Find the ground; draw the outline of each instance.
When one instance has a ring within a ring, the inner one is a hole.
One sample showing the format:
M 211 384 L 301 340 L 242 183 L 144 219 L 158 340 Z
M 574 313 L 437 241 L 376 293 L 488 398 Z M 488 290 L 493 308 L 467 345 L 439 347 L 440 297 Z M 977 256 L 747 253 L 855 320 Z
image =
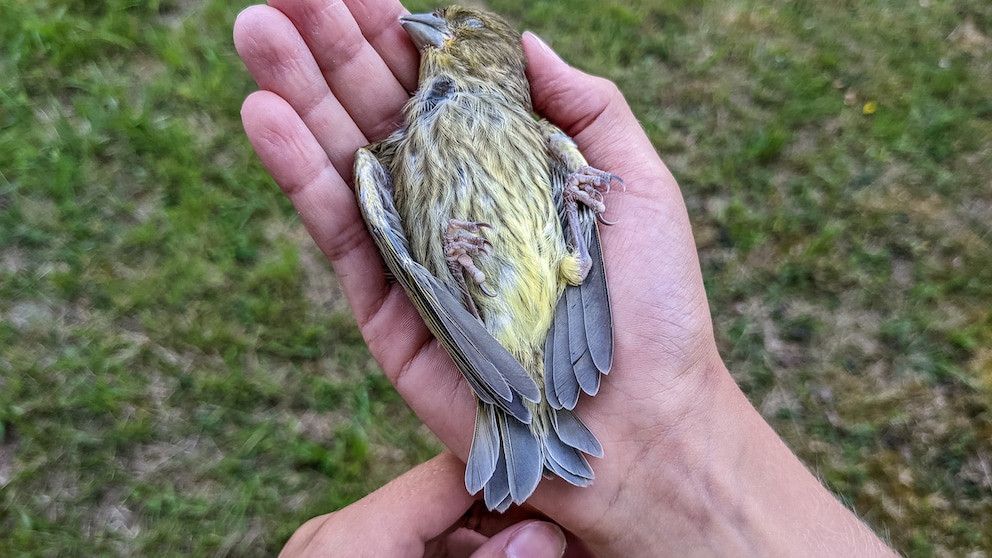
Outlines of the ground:
M 254 87 L 233 51 L 230 26 L 245 2 L 30 0 L 0 6 L 0 69 L 6 78 L 0 101 L 0 548 L 22 555 L 111 554 L 273 555 L 303 520 L 346 504 L 440 449 L 392 390 L 368 354 L 328 267 L 252 153 L 238 122 L 240 102 Z M 823 481 L 907 556 L 986 556 L 992 541 L 992 219 L 992 5 L 983 0 L 888 2 L 574 0 L 570 2 L 492 0 L 489 6 L 542 36 L 572 64 L 616 81 L 683 189 L 693 224 L 721 352 L 749 398 Z

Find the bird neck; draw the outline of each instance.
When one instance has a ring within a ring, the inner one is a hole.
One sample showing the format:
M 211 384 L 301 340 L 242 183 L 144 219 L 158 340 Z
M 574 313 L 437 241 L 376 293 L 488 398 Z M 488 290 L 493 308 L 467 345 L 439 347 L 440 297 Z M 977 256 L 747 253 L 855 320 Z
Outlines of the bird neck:
M 498 97 L 532 111 L 532 105 L 529 84 L 525 72 L 525 66 L 521 65 L 517 68 L 507 66 L 498 68 L 488 67 L 475 67 L 460 63 L 454 57 L 434 55 L 421 57 L 418 91 L 424 91 L 438 87 L 438 83 L 449 83 L 455 92 Z

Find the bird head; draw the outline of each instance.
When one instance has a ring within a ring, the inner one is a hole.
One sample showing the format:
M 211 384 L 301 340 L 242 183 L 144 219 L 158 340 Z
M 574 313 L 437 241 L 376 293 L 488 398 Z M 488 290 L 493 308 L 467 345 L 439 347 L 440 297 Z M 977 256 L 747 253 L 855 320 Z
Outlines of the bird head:
M 420 78 L 421 84 L 428 82 L 438 75 L 449 75 L 458 80 L 465 80 L 465 86 L 497 89 L 529 104 L 529 87 L 525 76 L 526 62 L 520 42 L 520 35 L 504 20 L 495 14 L 458 6 L 449 6 L 429 13 L 401 16 L 399 21 L 421 53 Z

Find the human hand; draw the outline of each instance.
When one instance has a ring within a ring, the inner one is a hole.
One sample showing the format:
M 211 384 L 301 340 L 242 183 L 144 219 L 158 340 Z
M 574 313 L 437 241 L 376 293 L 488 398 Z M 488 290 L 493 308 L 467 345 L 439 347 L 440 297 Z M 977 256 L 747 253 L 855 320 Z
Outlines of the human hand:
M 532 34 L 523 38 L 535 109 L 572 136 L 592 165 L 624 177 L 627 192 L 609 196 L 607 218 L 617 222 L 601 231 L 612 295 L 617 347 L 613 371 L 595 398 L 581 400 L 577 413 L 603 444 L 606 458 L 592 462 L 597 476 L 591 488 L 575 488 L 559 480 L 544 481 L 528 503 L 579 536 L 601 555 L 655 555 L 709 547 L 718 554 L 749 547 L 797 549 L 761 527 L 773 523 L 784 533 L 817 542 L 805 532 L 807 514 L 850 517 L 787 450 L 741 394 L 718 356 L 689 221 L 680 191 L 613 83 L 572 69 Z M 361 220 L 350 184 L 354 151 L 399 127 L 401 106 L 416 85 L 418 55 L 396 21 L 405 10 L 395 1 L 322 3 L 317 0 L 272 0 L 270 6 L 254 6 L 240 15 L 234 31 L 237 49 L 262 90 L 246 98 L 242 113 L 246 131 L 265 166 L 298 209 L 303 223 L 334 267 L 367 343 L 383 370 L 420 418 L 459 456 L 467 456 L 476 406 L 469 387 L 429 332 L 400 286 L 387 280 L 379 256 Z M 803 505 L 803 514 L 791 513 L 795 503 Z M 723 538 L 713 538 L 713 527 L 720 527 Z
M 561 558 L 565 549 L 565 537 L 560 528 L 549 522 L 519 516 L 506 516 L 488 511 L 465 491 L 463 481 L 464 464 L 449 453 L 444 453 L 411 470 L 359 501 L 339 511 L 313 518 L 297 530 L 279 555 L 283 557 L 315 558 L 322 556 L 376 556 L 405 557 L 438 556 L 483 558 L 507 556 L 521 558 Z

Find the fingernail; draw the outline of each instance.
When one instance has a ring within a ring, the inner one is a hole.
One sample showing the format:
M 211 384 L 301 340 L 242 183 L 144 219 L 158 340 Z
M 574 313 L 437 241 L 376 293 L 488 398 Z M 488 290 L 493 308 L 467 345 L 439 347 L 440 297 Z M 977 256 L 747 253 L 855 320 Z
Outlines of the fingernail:
M 528 30 L 524 32 L 524 35 L 529 35 L 536 39 L 538 43 L 544 51 L 557 60 L 562 61 L 561 57 L 542 39 L 535 33 Z
M 507 544 L 505 551 L 507 558 L 543 558 L 551 556 L 560 558 L 565 552 L 565 538 L 561 529 L 551 523 L 540 521 L 536 521 L 523 527 L 516 533 L 512 537 Z

